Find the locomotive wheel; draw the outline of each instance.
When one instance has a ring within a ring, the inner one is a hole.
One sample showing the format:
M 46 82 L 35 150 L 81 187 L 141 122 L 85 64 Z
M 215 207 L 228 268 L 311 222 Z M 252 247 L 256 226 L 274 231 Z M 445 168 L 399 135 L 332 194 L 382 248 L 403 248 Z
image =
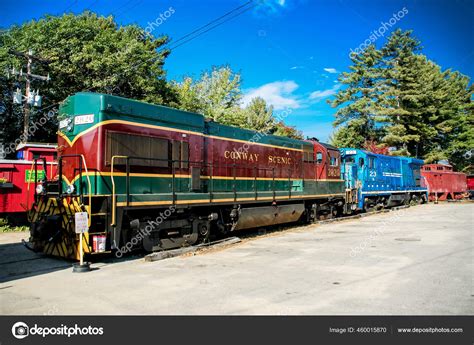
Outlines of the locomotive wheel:
M 200 243 L 207 242 L 209 238 L 210 232 L 210 225 L 205 224 L 201 224 L 198 229 L 198 242 Z
M 364 204 L 364 212 L 370 212 L 374 211 L 374 207 L 370 207 L 368 204 Z

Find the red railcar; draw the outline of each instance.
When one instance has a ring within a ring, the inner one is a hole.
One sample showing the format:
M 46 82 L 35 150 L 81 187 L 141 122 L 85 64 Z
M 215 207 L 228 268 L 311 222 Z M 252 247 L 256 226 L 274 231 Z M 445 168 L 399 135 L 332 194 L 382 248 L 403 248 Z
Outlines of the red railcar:
M 441 200 L 439 201 L 448 200 L 461 199 L 465 197 L 467 193 L 467 181 L 466 174 L 458 172 L 454 172 L 451 165 L 439 164 L 427 164 L 422 167 L 422 175 L 425 179 L 429 193 L 429 200 L 432 201 Z
M 20 220 L 25 218 L 26 212 L 31 206 L 33 202 L 35 184 L 34 159 L 45 160 L 46 170 L 46 174 L 44 170 L 44 164 L 38 162 L 36 181 L 46 178 L 50 179 L 54 177 L 56 173 L 56 165 L 55 161 L 57 152 L 55 144 L 26 143 L 28 144 L 20 144 L 17 148 L 17 160 L 0 159 L 0 219 L 7 216 L 16 220 Z

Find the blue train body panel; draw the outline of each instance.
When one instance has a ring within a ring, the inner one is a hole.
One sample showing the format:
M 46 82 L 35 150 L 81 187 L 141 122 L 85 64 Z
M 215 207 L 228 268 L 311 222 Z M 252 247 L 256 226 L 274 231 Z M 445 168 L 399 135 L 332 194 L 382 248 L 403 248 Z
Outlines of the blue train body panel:
M 372 153 L 364 150 L 351 148 L 341 148 L 341 178 L 345 180 L 346 189 L 357 190 L 357 209 L 364 209 L 367 198 L 378 197 L 386 202 L 393 202 L 397 200 L 403 202 L 410 194 L 423 195 L 427 197 L 427 189 L 424 185 L 420 172 L 423 161 L 419 159 L 406 157 L 390 156 Z

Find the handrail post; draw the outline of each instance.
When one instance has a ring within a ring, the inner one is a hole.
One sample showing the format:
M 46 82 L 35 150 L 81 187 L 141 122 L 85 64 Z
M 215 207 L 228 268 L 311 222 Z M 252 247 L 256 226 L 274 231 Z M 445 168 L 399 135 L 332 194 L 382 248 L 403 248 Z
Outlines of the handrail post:
M 35 202 L 37 199 L 37 192 L 36 194 L 37 186 L 37 159 L 34 159 L 34 178 L 35 194 Z M 31 175 L 30 173 L 30 177 L 31 179 Z
M 301 174 L 302 180 L 302 186 L 301 191 L 304 192 L 305 188 L 304 189 L 305 185 L 305 167 L 303 163 L 301 171 L 303 173 Z M 316 173 L 316 178 L 317 176 L 317 172 Z M 316 169 L 317 170 L 317 166 Z
M 288 175 L 288 179 L 289 195 L 289 199 L 291 199 L 292 184 L 291 179 L 291 168 L 289 168 Z
M 62 193 L 62 163 L 63 159 L 61 156 L 58 161 L 58 193 L 58 197 L 60 197 Z
M 111 172 L 112 192 L 112 221 L 110 225 L 113 227 L 117 226 L 116 225 L 116 192 L 114 176 L 114 164 L 115 158 L 120 158 L 125 159 L 129 157 L 127 156 L 112 156 L 111 161 Z
M 175 205 L 176 199 L 175 182 L 175 167 L 174 160 L 171 160 L 172 174 L 172 204 Z
M 83 204 L 83 200 L 82 185 L 82 161 L 83 160 L 79 159 L 79 195 L 81 203 L 82 204 Z
M 126 160 L 126 205 L 129 206 L 130 192 L 130 165 L 129 163 L 130 157 L 127 157 Z
M 88 212 L 89 215 L 88 220 L 88 224 L 89 228 L 91 225 L 91 221 L 92 205 L 92 188 L 89 175 L 87 166 L 84 155 L 83 156 L 81 153 L 80 158 L 82 158 L 82 162 L 83 162 L 87 180 L 88 180 L 88 199 L 89 203 Z
M 275 183 L 275 169 L 273 166 L 272 170 L 273 178 L 273 187 L 272 185 L 273 193 L 273 197 L 274 201 L 276 200 L 276 196 Z
M 236 182 L 236 165 L 234 162 L 233 167 L 233 188 L 234 198 L 234 202 L 238 201 L 237 200 Z
M 254 168 L 254 188 L 255 196 L 255 200 L 258 200 L 257 181 L 258 183 L 257 177 L 258 169 L 256 165 Z
M 213 194 L 213 164 L 211 163 L 209 163 L 210 172 L 209 177 L 209 188 L 210 186 L 209 196 L 210 202 L 212 202 Z
M 44 175 L 45 177 L 43 183 L 45 190 L 47 191 L 48 184 L 47 171 L 47 167 L 46 158 L 42 157 L 44 158 L 39 158 L 42 159 L 43 163 Z

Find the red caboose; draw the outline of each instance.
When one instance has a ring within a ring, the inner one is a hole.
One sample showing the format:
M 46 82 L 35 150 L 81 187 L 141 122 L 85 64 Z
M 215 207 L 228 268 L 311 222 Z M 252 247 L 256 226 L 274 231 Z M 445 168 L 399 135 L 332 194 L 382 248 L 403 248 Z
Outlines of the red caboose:
M 35 182 L 34 160 L 38 159 L 36 181 L 46 178 L 51 179 L 56 175 L 56 165 L 55 161 L 57 152 L 55 144 L 35 143 L 18 144 L 17 151 L 17 160 L 0 159 L 0 218 L 8 216 L 18 220 L 24 219 L 27 211 L 31 206 L 33 202 Z M 46 170 L 47 175 L 45 175 L 44 164 L 38 160 L 45 160 Z
M 467 190 L 467 183 L 466 174 L 458 172 L 454 172 L 451 165 L 439 164 L 427 164 L 422 167 L 422 175 L 425 179 L 428 188 L 430 201 L 442 200 L 448 200 L 461 199 L 466 196 Z

